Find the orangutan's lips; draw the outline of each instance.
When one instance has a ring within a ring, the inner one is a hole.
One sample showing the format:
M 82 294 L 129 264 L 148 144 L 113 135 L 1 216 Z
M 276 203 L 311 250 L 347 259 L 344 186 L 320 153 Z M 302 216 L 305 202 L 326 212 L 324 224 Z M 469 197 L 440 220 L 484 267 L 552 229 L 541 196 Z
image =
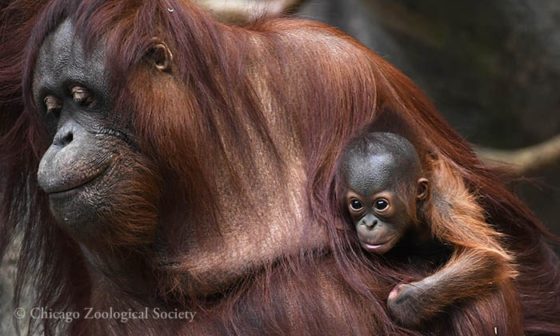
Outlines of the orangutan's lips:
M 389 241 L 378 244 L 369 244 L 365 243 L 362 245 L 368 249 L 373 249 L 373 250 L 381 248 L 383 246 L 388 243 L 388 242 Z
M 105 174 L 108 169 L 110 165 L 108 164 L 97 172 L 77 182 L 61 185 L 55 186 L 49 190 L 44 191 L 50 196 L 62 195 L 62 194 L 82 188 L 98 179 L 100 177 Z

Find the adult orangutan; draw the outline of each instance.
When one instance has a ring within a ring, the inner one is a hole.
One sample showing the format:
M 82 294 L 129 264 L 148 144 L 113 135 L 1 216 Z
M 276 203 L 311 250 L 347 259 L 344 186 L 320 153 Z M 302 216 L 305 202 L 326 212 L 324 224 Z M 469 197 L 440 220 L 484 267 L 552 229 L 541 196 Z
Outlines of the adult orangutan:
M 321 24 L 302 20 L 266 19 L 245 28 L 220 24 L 188 1 L 170 0 L 14 1 L 3 10 L 5 26 L 0 32 L 0 151 L 2 208 L 0 214 L 3 246 L 17 223 L 25 234 L 19 269 L 21 283 L 28 278 L 37 290 L 37 306 L 53 312 L 80 312 L 81 316 L 68 322 L 55 318 L 34 319 L 47 336 L 56 333 L 75 335 L 223 335 L 313 335 L 336 334 L 377 335 L 413 335 L 421 332 L 399 327 L 388 317 L 385 299 L 392 288 L 406 278 L 424 276 L 434 270 L 432 264 L 401 264 L 367 256 L 353 245 L 335 196 L 337 162 L 346 143 L 363 132 L 377 128 L 407 136 L 422 155 L 429 153 L 442 162 L 466 187 L 480 195 L 488 219 L 507 239 L 507 248 L 517 256 L 519 275 L 516 279 L 527 335 L 560 333 L 560 277 L 558 259 L 544 243 L 546 232 L 526 206 L 504 188 L 492 172 L 482 166 L 466 143 L 440 118 L 421 92 L 402 74 L 351 38 Z M 455 335 L 495 335 L 512 324 L 502 312 L 518 293 L 506 293 L 456 306 L 422 332 Z M 128 320 L 85 318 L 88 307 L 95 312 L 197 312 L 192 322 L 183 318 L 141 318 Z M 429 179 L 442 173 L 434 168 Z

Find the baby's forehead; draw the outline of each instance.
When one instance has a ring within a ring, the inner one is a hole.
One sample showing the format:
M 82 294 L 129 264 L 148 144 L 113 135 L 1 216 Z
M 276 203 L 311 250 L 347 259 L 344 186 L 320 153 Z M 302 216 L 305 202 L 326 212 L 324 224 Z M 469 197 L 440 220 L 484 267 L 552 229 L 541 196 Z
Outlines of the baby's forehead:
M 402 167 L 399 167 L 397 161 L 393 155 L 389 153 L 381 153 L 370 155 L 351 155 L 345 166 L 345 176 L 349 187 L 363 195 L 370 195 L 385 190 L 393 190 L 398 183 L 401 176 Z
M 397 156 L 393 153 L 385 152 L 361 153 L 357 152 L 353 152 L 347 159 L 347 170 L 358 170 L 362 171 L 381 170 L 393 170 L 398 168 L 398 160 Z

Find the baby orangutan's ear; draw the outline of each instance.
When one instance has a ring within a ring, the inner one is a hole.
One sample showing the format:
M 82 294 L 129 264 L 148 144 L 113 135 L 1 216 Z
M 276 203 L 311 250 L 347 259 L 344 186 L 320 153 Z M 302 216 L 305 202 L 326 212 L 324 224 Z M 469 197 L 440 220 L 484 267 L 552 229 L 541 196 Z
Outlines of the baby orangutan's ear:
M 429 180 L 425 178 L 419 178 L 417 184 L 417 200 L 424 200 L 428 198 L 429 194 Z
M 157 38 L 154 38 L 144 57 L 148 62 L 152 64 L 155 68 L 163 72 L 170 72 L 173 59 L 173 54 L 169 48 L 164 42 Z

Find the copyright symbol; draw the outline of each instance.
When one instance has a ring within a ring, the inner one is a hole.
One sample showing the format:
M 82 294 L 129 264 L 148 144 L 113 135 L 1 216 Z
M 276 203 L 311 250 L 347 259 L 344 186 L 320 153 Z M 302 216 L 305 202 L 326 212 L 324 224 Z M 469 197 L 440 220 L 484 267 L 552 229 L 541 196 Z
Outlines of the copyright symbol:
M 16 319 L 21 319 L 25 318 L 26 313 L 24 308 L 16 308 L 14 312 L 14 317 L 15 315 Z

